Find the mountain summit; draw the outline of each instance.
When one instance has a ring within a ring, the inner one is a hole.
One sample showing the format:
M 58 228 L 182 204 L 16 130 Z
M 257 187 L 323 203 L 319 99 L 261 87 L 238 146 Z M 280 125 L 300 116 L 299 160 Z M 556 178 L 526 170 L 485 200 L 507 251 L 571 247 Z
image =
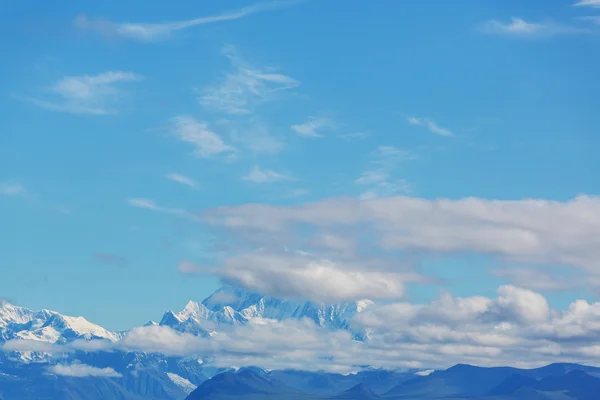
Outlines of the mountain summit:
M 353 316 L 374 303 L 369 300 L 330 305 L 308 302 L 298 302 L 290 300 L 284 300 L 245 291 L 230 287 L 222 287 L 200 303 L 190 301 L 180 313 L 169 311 L 163 315 L 160 325 L 167 326 L 179 331 L 204 335 L 210 334 L 210 329 L 214 329 L 222 324 L 231 325 L 242 325 L 254 318 L 263 318 L 279 320 L 308 318 L 321 327 L 340 329 L 351 329 L 350 322 Z

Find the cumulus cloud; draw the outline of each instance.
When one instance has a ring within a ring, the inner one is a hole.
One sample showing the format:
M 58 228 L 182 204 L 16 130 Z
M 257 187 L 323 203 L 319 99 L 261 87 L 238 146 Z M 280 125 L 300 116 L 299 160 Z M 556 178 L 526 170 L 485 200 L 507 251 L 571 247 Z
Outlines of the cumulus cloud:
M 317 258 L 301 252 L 276 253 L 263 251 L 256 251 L 229 258 L 217 268 L 211 268 L 210 272 L 220 277 L 225 283 L 246 288 L 250 290 L 280 298 L 310 299 L 330 303 L 368 298 L 375 299 L 401 299 L 405 293 L 404 282 L 420 280 L 418 275 L 408 273 L 381 271 L 372 268 L 368 271 L 352 264 Z
M 93 377 L 116 378 L 122 377 L 122 374 L 118 373 L 112 368 L 98 368 L 83 364 L 74 364 L 68 365 L 59 364 L 48 367 L 50 373 L 57 375 L 82 378 L 87 377 Z
M 256 13 L 263 12 L 300 3 L 298 0 L 293 1 L 278 1 L 259 3 L 247 6 L 236 10 L 230 11 L 217 15 L 173 22 L 151 23 L 115 23 L 107 20 L 97 19 L 90 19 L 84 15 L 79 15 L 74 22 L 75 26 L 82 29 L 95 31 L 105 36 L 112 37 L 114 36 L 148 42 L 166 38 L 179 31 L 206 24 L 229 21 L 239 19 Z
M 509 23 L 495 20 L 488 21 L 482 25 L 481 29 L 483 33 L 519 37 L 537 37 L 552 36 L 564 34 L 577 34 L 589 32 L 590 31 L 584 28 L 557 23 L 549 21 L 536 23 L 528 22 L 520 18 L 512 17 Z
M 580 196 L 565 202 L 530 199 L 507 201 L 467 198 L 456 200 L 445 199 L 431 200 L 401 196 L 365 201 L 343 198 L 333 198 L 298 206 L 276 206 L 264 204 L 251 204 L 234 207 L 222 207 L 204 211 L 200 216 L 215 227 L 228 228 L 232 233 L 254 235 L 267 243 L 279 243 L 282 237 L 300 243 L 308 234 L 326 229 L 336 229 L 347 234 L 354 234 L 354 227 L 361 226 L 359 237 L 385 251 L 411 251 L 447 254 L 474 252 L 495 256 L 505 261 L 572 266 L 597 274 L 600 255 L 600 199 L 596 197 Z
M 209 129 L 208 124 L 198 121 L 192 117 L 186 116 L 179 116 L 172 119 L 172 124 L 171 129 L 172 135 L 181 141 L 192 145 L 195 149 L 193 154 L 198 157 L 205 158 L 224 154 L 228 154 L 230 157 L 235 155 L 237 151 L 234 147 L 227 145 L 219 135 Z
M 584 300 L 576 300 L 564 312 L 551 308 L 543 296 L 535 292 L 513 286 L 507 285 L 499 288 L 496 296 L 492 298 L 477 296 L 461 298 L 444 291 L 436 299 L 424 304 L 401 302 L 373 304 L 361 310 L 350 322 L 352 331 L 323 328 L 308 319 L 279 321 L 260 318 L 250 319 L 246 324 L 221 327 L 207 337 L 178 332 L 164 326 L 150 326 L 135 328 L 118 342 L 100 341 L 95 350 L 157 352 L 174 356 L 196 356 L 203 359 L 206 364 L 219 366 L 250 365 L 271 369 L 291 368 L 340 372 L 356 370 L 365 365 L 384 368 L 446 368 L 457 363 L 468 363 L 485 366 L 500 366 L 535 367 L 554 362 L 571 362 L 594 363 L 599 352 L 595 343 L 600 339 L 600 303 L 591 304 Z M 25 343 L 40 352 L 40 346 L 32 341 L 9 341 L 4 346 L 4 350 L 26 349 Z M 364 332 L 364 341 L 355 340 L 356 332 Z M 70 344 L 51 346 L 73 349 L 76 345 Z M 75 371 L 86 369 L 75 366 Z
M 138 81 L 143 78 L 139 75 L 131 72 L 115 71 L 109 71 L 94 75 L 67 76 L 51 85 L 47 90 L 50 95 L 46 98 L 29 98 L 31 102 L 41 107 L 49 110 L 77 114 L 87 114 L 104 115 L 117 113 L 116 105 L 123 99 L 125 93 L 119 85 L 125 83 Z
M 222 52 L 231 62 L 235 70 L 225 75 L 224 79 L 217 84 L 203 89 L 198 101 L 205 108 L 222 112 L 231 115 L 242 115 L 252 113 L 255 107 L 274 98 L 282 92 L 299 86 L 300 82 L 271 68 L 258 69 L 250 65 L 240 57 L 234 47 L 228 46 Z

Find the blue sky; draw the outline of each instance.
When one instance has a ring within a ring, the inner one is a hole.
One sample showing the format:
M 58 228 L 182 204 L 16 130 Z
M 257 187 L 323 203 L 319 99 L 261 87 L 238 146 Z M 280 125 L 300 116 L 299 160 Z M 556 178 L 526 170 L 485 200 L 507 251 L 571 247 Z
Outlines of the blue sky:
M 179 309 L 190 299 L 202 300 L 219 285 L 218 277 L 249 285 L 233 275 L 246 250 L 275 244 L 266 227 L 253 224 L 253 235 L 232 231 L 232 225 L 216 227 L 202 218 L 221 206 L 235 207 L 252 203 L 264 204 L 265 222 L 276 209 L 348 197 L 367 202 L 396 195 L 426 200 L 475 198 L 483 203 L 534 198 L 559 202 L 548 210 L 549 220 L 565 221 L 574 238 L 589 237 L 571 217 L 560 209 L 579 195 L 598 195 L 600 109 L 597 48 L 600 38 L 600 3 L 592 0 L 531 2 L 515 1 L 407 2 L 319 1 L 260 3 L 229 0 L 206 5 L 195 2 L 61 2 L 61 6 L 25 1 L 2 5 L 0 49 L 6 56 L 0 66 L 2 118 L 0 122 L 0 219 L 2 223 L 0 296 L 27 307 L 55 309 L 71 315 L 81 315 L 110 329 L 124 329 L 158 317 L 167 308 Z M 433 298 L 441 287 L 459 296 L 492 295 L 504 281 L 531 287 L 533 281 L 553 305 L 562 309 L 576 298 L 595 299 L 594 290 L 595 268 L 581 259 L 590 257 L 593 241 L 569 247 L 553 258 L 554 233 L 536 231 L 540 245 L 535 256 L 501 246 L 486 247 L 469 240 L 446 251 L 434 246 L 402 242 L 397 255 L 379 248 L 374 252 L 392 264 L 414 259 L 425 279 L 407 282 L 407 294 L 415 303 Z M 305 236 L 300 240 L 278 243 L 314 253 L 324 248 Z M 363 262 L 367 249 L 337 255 L 350 265 Z M 327 226 L 329 238 L 346 239 L 344 228 Z M 224 265 L 226 272 L 208 273 L 205 268 Z M 574 204 L 596 207 L 593 199 Z M 271 269 L 267 276 L 290 277 Z M 479 225 L 467 224 L 476 237 Z

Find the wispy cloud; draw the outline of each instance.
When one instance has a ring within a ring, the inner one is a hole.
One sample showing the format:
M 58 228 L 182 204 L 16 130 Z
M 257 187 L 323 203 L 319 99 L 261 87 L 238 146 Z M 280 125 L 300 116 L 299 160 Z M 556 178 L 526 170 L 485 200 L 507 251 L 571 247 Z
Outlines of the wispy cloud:
M 78 114 L 92 114 L 99 115 L 114 114 L 119 112 L 113 107 L 122 99 L 124 92 L 119 88 L 119 84 L 142 80 L 141 76 L 130 72 L 114 71 L 109 71 L 95 75 L 68 76 L 51 85 L 47 90 L 51 96 L 47 98 L 29 98 L 28 100 L 37 105 L 48 110 Z
M 574 279 L 568 276 L 552 275 L 545 271 L 539 269 L 525 268 L 502 267 L 492 270 L 492 275 L 505 280 L 512 285 L 517 285 L 526 289 L 544 291 L 561 291 L 572 290 L 586 286 L 583 281 L 579 279 Z
M 247 175 L 243 177 L 243 179 L 251 182 L 258 183 L 266 183 L 285 180 L 291 180 L 290 177 L 274 171 L 272 170 L 265 170 L 261 169 L 258 165 L 255 165 Z
M 228 154 L 233 157 L 237 151 L 234 147 L 226 144 L 219 135 L 209 129 L 205 122 L 200 122 L 193 118 L 188 116 L 179 116 L 172 119 L 172 134 L 181 141 L 191 144 L 195 147 L 194 155 L 201 157 L 209 157 L 222 154 Z
M 262 154 L 275 154 L 279 153 L 285 149 L 286 145 L 283 137 L 271 133 L 268 124 L 256 117 L 242 119 L 236 118 L 229 118 L 221 119 L 215 123 L 215 128 L 219 131 L 227 135 L 231 140 L 253 153 Z
M 198 100 L 203 107 L 233 115 L 250 114 L 256 105 L 272 99 L 277 93 L 300 86 L 300 82 L 286 75 L 277 72 L 272 68 L 256 69 L 239 57 L 234 47 L 229 46 L 223 49 L 223 54 L 228 57 L 234 67 L 234 71 L 227 74 L 222 81 L 216 85 L 205 88 Z
M 600 8 L 600 0 L 582 0 L 574 4 L 574 6 L 584 6 L 596 8 Z
M 366 186 L 369 188 L 359 196 L 361 200 L 369 200 L 382 197 L 387 197 L 399 194 L 407 194 L 413 192 L 410 183 L 404 179 L 393 178 L 393 176 L 405 162 L 415 160 L 419 158 L 417 154 L 409 151 L 391 146 L 379 146 L 375 152 L 371 155 L 370 168 L 363 172 L 360 177 L 355 180 L 356 184 Z
M 331 129 L 336 125 L 332 121 L 326 118 L 313 117 L 309 117 L 307 121 L 301 124 L 296 124 L 291 126 L 290 129 L 295 132 L 300 136 L 305 137 L 319 138 L 325 136 L 321 131 Z
M 357 181 L 357 183 L 368 184 L 374 185 L 372 188 L 360 194 L 359 199 L 362 200 L 371 200 L 385 197 L 389 197 L 400 194 L 408 194 L 412 192 L 412 187 L 410 183 L 404 179 L 393 180 L 386 174 L 381 175 L 371 175 L 373 176 L 365 175 L 361 176 Z M 366 178 L 366 181 L 360 181 Z
M 105 264 L 113 265 L 118 266 L 124 266 L 127 262 L 127 260 L 123 257 L 119 255 L 115 254 L 105 253 L 96 253 L 95 252 L 94 257 L 96 260 Z
M 349 140 L 357 140 L 364 139 L 368 137 L 372 136 L 373 133 L 370 131 L 358 131 L 360 132 L 355 132 L 341 135 L 341 138 Z
M 449 137 L 454 136 L 453 132 L 446 128 L 439 126 L 436 122 L 431 119 L 427 118 L 421 118 L 413 116 L 407 116 L 406 118 L 409 124 L 416 126 L 420 126 L 426 128 L 432 133 L 437 135 Z
M 251 5 L 235 10 L 224 12 L 218 15 L 203 17 L 180 21 L 156 23 L 115 23 L 107 20 L 95 19 L 89 19 L 86 15 L 81 15 L 76 18 L 74 22 L 75 26 L 82 29 L 95 31 L 105 36 L 112 37 L 118 37 L 148 42 L 164 39 L 179 31 L 201 25 L 234 20 L 239 19 L 254 14 L 286 7 L 301 3 L 301 0 L 291 0 L 287 1 L 278 1 L 259 3 Z
M 24 186 L 18 183 L 14 183 L 4 182 L 5 183 L 0 183 L 0 195 L 5 196 L 17 196 L 24 195 L 28 192 L 27 191 Z
M 165 207 L 159 205 L 153 200 L 145 198 L 132 198 L 127 200 L 127 203 L 131 206 L 157 212 L 178 216 L 183 217 L 187 217 L 194 218 L 191 214 L 182 209 Z
M 536 37 L 553 36 L 563 34 L 577 34 L 590 32 L 584 28 L 549 21 L 543 22 L 532 23 L 516 17 L 512 17 L 509 23 L 495 20 L 485 22 L 481 27 L 482 33 L 501 35 L 520 37 Z
M 83 364 L 75 364 L 67 365 L 59 364 L 48 367 L 50 373 L 57 375 L 82 378 L 87 377 L 93 377 L 116 378 L 122 377 L 122 374 L 118 373 L 112 368 L 99 368 Z
M 175 173 L 172 173 L 165 175 L 166 178 L 174 182 L 191 187 L 191 188 L 195 188 L 197 187 L 196 183 L 193 179 L 183 175 Z
M 201 273 L 205 271 L 205 269 L 204 269 L 190 261 L 186 260 L 181 260 L 178 264 L 177 269 L 179 273 L 184 274 L 194 274 Z
M 600 25 L 600 16 L 584 16 L 586 17 L 581 17 L 582 20 L 592 22 L 592 23 Z

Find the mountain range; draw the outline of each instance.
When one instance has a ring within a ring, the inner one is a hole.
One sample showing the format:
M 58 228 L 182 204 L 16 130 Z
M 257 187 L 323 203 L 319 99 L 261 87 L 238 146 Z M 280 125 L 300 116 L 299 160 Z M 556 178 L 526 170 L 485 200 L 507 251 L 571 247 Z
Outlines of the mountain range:
M 387 384 L 396 383 L 390 390 L 373 390 L 378 385 L 369 378 L 369 374 L 359 373 L 339 379 L 336 387 L 329 387 L 325 390 L 319 388 L 313 381 L 288 379 L 292 376 L 304 375 L 298 372 L 286 372 L 288 380 L 281 379 L 281 372 L 276 373 L 260 374 L 250 370 L 222 373 L 203 383 L 188 396 L 186 400 L 226 400 L 230 399 L 251 400 L 282 400 L 286 399 L 303 400 L 333 400 L 337 399 L 356 400 L 450 399 L 458 400 L 597 400 L 600 396 L 600 368 L 591 367 L 574 364 L 553 364 L 545 367 L 527 370 L 512 368 L 486 368 L 467 365 L 458 365 L 443 371 L 436 371 L 429 375 L 423 376 L 407 373 L 387 374 Z
M 179 400 L 220 399 L 458 399 L 505 400 L 515 399 L 560 400 L 590 400 L 600 398 L 600 369 L 576 364 L 553 364 L 542 368 L 527 370 L 512 368 L 485 368 L 466 365 L 457 365 L 444 371 L 418 370 L 390 371 L 370 369 L 346 375 L 332 373 L 285 370 L 267 371 L 257 367 L 217 368 L 196 357 L 170 357 L 162 354 L 127 351 L 87 351 L 82 347 L 65 354 L 57 355 L 43 349 L 45 345 L 83 343 L 116 343 L 127 336 L 131 331 L 113 332 L 79 317 L 69 317 L 50 310 L 34 311 L 2 301 L 0 309 L 0 400 L 63 399 Z M 266 318 L 279 320 L 308 318 L 325 328 L 349 330 L 358 340 L 366 334 L 351 326 L 351 318 L 373 303 L 367 300 L 335 305 L 287 301 L 227 287 L 218 290 L 202 302 L 189 302 L 181 312 L 166 311 L 159 322 L 149 321 L 146 326 L 162 326 L 208 339 L 225 326 L 243 325 L 255 318 Z M 3 346 L 20 339 L 40 344 L 39 349 L 24 351 Z

